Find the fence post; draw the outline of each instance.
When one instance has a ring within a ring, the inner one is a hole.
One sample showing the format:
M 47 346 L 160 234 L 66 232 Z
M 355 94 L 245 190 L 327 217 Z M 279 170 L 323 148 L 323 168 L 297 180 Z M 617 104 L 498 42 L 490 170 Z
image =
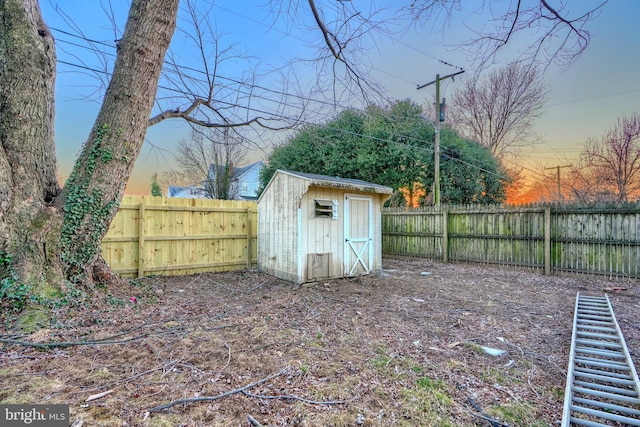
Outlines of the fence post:
M 443 263 L 448 263 L 448 210 L 444 209 L 442 212 L 442 243 L 443 259 Z
M 550 207 L 545 207 L 544 214 L 544 275 L 551 275 L 551 214 Z
M 144 257 L 144 225 L 145 205 L 145 201 L 144 197 L 140 200 L 139 209 L 139 216 L 138 239 L 138 255 L 139 253 L 138 262 L 138 278 L 144 277 L 144 264 L 145 266 Z
M 247 206 L 247 214 L 246 218 L 247 222 L 247 269 L 251 271 L 252 263 L 252 215 L 251 208 Z

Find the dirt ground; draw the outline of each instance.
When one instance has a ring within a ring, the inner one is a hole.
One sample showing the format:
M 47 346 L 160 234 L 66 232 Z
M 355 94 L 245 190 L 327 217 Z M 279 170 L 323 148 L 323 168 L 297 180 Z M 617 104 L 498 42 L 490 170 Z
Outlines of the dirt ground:
M 537 274 L 465 265 L 446 265 L 425 260 L 384 258 L 384 274 L 295 286 L 258 272 L 237 272 L 143 279 L 121 288 L 95 291 L 90 301 L 60 308 L 53 326 L 24 337 L 2 330 L 2 340 L 65 344 L 46 349 L 4 342 L 0 356 L 0 403 L 69 403 L 71 425 L 82 426 L 556 426 L 560 423 L 576 292 L 599 296 L 611 285 L 629 289 L 608 292 L 635 364 L 640 360 L 640 336 L 637 326 L 640 313 L 637 283 L 588 278 L 547 277 Z M 486 350 L 504 350 L 501 355 L 486 354 Z

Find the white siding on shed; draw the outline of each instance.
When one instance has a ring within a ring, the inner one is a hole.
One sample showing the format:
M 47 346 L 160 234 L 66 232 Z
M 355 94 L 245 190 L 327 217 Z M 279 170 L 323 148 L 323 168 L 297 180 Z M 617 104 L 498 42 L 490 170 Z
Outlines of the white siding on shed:
M 262 261 L 262 267 L 264 271 L 286 280 L 297 282 L 298 278 L 297 266 L 298 262 L 298 230 L 299 200 L 306 191 L 307 187 L 306 182 L 299 180 L 292 180 L 285 176 L 281 175 L 275 177 L 270 184 L 270 191 L 264 193 L 258 211 L 258 241 L 258 259 Z
M 392 188 L 355 180 L 347 180 L 333 177 L 278 170 L 267 185 L 258 201 L 258 269 L 277 277 L 300 284 L 308 282 L 370 273 L 380 273 L 382 269 L 381 254 L 381 210 L 384 202 L 392 192 Z M 348 224 L 345 214 L 345 197 L 353 197 L 354 202 Z M 352 242 L 346 242 L 344 235 L 348 232 L 358 238 Z M 364 256 L 357 265 L 351 270 L 358 258 Z M 352 252 L 345 257 L 346 249 Z M 315 215 L 317 207 L 320 215 Z M 366 239 L 361 240 L 366 231 Z M 349 267 L 347 262 L 353 262 Z
M 303 252 L 307 254 L 328 254 L 329 262 L 329 278 L 342 277 L 343 243 L 342 234 L 344 225 L 343 204 L 344 190 L 332 188 L 311 186 L 302 199 L 302 217 L 306 224 L 301 230 L 301 237 L 300 241 Z M 337 218 L 316 218 L 315 213 L 315 200 L 337 201 Z

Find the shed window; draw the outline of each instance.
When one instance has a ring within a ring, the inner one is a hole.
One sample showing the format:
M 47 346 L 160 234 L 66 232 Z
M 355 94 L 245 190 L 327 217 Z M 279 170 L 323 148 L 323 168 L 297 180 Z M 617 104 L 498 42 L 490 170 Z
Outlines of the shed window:
M 315 200 L 315 218 L 326 218 L 337 219 L 337 201 L 325 200 Z

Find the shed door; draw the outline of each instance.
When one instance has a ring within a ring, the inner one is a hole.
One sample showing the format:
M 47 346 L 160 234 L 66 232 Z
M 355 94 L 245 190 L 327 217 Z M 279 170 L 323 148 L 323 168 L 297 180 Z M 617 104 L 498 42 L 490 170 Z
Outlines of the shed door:
M 345 196 L 344 210 L 345 220 L 345 247 L 344 251 L 345 273 L 346 276 L 353 276 L 370 273 L 373 259 L 373 244 L 372 211 L 372 198 L 364 196 Z

